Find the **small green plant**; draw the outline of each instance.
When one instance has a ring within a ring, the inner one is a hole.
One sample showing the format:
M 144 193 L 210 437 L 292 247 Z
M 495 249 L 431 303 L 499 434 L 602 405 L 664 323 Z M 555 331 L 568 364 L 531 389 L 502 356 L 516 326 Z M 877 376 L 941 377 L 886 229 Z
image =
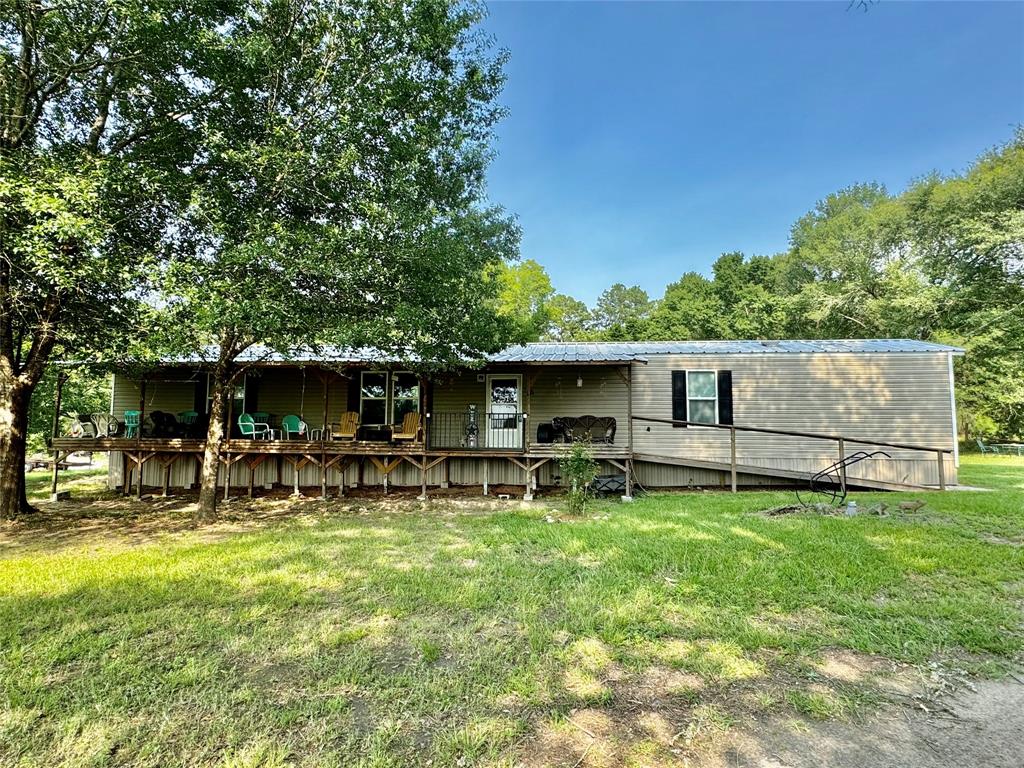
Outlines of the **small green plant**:
M 586 441 L 572 442 L 568 450 L 559 458 L 559 466 L 561 474 L 568 486 L 568 502 L 570 514 L 582 514 L 585 510 L 588 497 L 590 493 L 590 486 L 598 472 L 598 463 L 594 460 L 592 446 Z
M 429 639 L 424 639 L 418 642 L 418 647 L 423 661 L 429 664 L 438 660 L 441 655 L 441 646 L 436 642 Z

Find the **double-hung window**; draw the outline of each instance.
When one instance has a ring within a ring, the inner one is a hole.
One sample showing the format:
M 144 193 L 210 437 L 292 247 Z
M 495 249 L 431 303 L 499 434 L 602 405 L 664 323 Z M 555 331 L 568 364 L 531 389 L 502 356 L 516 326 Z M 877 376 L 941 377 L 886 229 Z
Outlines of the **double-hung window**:
M 360 398 L 361 423 L 368 426 L 382 426 L 388 423 L 387 416 L 388 372 L 365 371 L 361 375 Z
M 391 374 L 392 388 L 392 398 L 391 407 L 393 424 L 401 424 L 406 413 L 419 411 L 420 397 L 418 377 L 414 374 L 407 372 L 395 372 Z
M 406 413 L 420 411 L 420 390 L 418 377 L 412 372 L 363 371 L 360 380 L 360 415 L 362 424 L 368 426 L 382 426 L 390 424 L 401 424 Z
M 691 370 L 686 372 L 687 378 L 687 421 L 702 424 L 718 424 L 718 391 L 716 371 Z

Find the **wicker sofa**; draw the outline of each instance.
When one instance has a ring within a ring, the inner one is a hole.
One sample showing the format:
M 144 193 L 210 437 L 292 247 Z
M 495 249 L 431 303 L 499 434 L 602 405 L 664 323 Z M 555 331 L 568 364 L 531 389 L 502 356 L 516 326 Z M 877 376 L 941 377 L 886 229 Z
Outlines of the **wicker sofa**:
M 613 443 L 616 430 L 616 420 L 612 417 L 599 417 L 590 415 L 575 417 L 556 417 L 552 419 L 552 424 L 555 440 L 565 442 L 574 442 L 585 441 L 593 443 L 609 444 Z

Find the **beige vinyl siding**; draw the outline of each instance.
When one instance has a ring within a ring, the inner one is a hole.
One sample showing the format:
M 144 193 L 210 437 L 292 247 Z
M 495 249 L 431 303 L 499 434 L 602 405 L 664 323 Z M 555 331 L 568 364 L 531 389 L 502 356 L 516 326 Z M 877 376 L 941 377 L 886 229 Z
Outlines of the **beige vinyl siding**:
M 732 370 L 734 420 L 737 425 L 825 433 L 941 448 L 953 448 L 948 361 L 946 353 L 886 354 L 650 355 L 648 363 L 632 365 L 633 414 L 672 419 L 672 370 Z M 625 447 L 629 437 L 627 390 L 620 366 L 525 366 L 493 372 L 521 374 L 523 378 L 523 409 L 529 414 L 526 431 L 528 443 L 535 442 L 537 425 L 559 416 L 612 416 L 617 420 L 616 445 Z M 737 433 L 737 458 L 740 465 L 804 472 L 818 471 L 839 458 L 834 441 L 781 436 Z M 682 428 L 636 421 L 632 427 L 637 455 L 729 463 L 729 431 L 698 427 Z M 316 428 L 322 419 L 323 389 L 315 368 L 307 369 L 304 389 L 301 368 L 269 368 L 259 372 L 258 409 L 280 416 L 295 412 Z M 908 483 L 933 484 L 938 480 L 935 454 L 886 448 L 893 458 L 862 462 L 849 476 Z M 488 372 L 475 370 L 440 377 L 433 383 L 432 412 L 464 413 L 471 403 L 482 413 L 486 406 L 486 382 L 477 379 Z M 634 466 L 640 483 L 649 487 L 726 487 L 728 473 L 638 459 Z M 480 485 L 486 460 L 488 482 L 493 485 L 523 485 L 524 471 L 505 459 L 449 459 L 449 479 L 453 485 Z M 184 369 L 147 382 L 145 411 L 162 410 L 175 413 L 192 408 L 194 393 L 193 373 Z M 117 375 L 113 381 L 113 411 L 121 419 L 125 410 L 139 408 L 140 383 Z M 292 466 L 274 457 L 256 469 L 256 483 L 292 483 Z M 334 423 L 347 407 L 348 379 L 337 377 L 329 387 L 328 420 Z M 389 476 L 389 485 L 414 487 L 420 483 L 419 469 L 404 463 Z M 185 456 L 172 465 L 172 486 L 193 483 L 195 460 Z M 789 485 L 794 481 L 740 473 L 739 485 Z M 301 469 L 300 486 L 319 487 L 321 470 L 315 464 Z M 163 469 L 154 459 L 145 467 L 145 485 L 161 485 Z M 555 483 L 558 463 L 548 462 L 536 474 L 540 485 Z M 240 462 L 231 469 L 231 485 L 247 486 L 249 467 Z M 370 461 L 364 462 L 364 484 L 381 486 L 382 476 Z M 111 456 L 111 483 L 120 480 L 121 460 L 117 453 Z M 444 476 L 439 465 L 428 472 L 428 484 L 438 485 Z M 952 456 L 944 462 L 946 482 L 956 482 Z M 329 486 L 336 488 L 341 475 L 334 468 L 327 473 Z M 346 484 L 355 482 L 359 471 L 354 465 L 346 471 Z M 874 448 L 848 442 L 847 453 Z M 583 387 L 576 387 L 577 376 L 583 376 Z
M 183 371 L 177 374 L 170 374 L 165 378 L 147 380 L 145 395 L 145 412 L 150 413 L 156 410 L 177 414 L 182 411 L 193 410 L 195 381 L 190 378 L 190 372 Z M 125 410 L 139 410 L 142 390 L 141 382 L 115 374 L 112 381 L 113 393 L 112 402 L 114 415 L 123 423 Z
M 288 368 L 267 368 L 251 376 L 257 380 L 257 403 L 259 411 L 273 414 L 278 420 L 287 415 L 297 415 L 312 428 L 319 428 L 323 420 L 323 406 L 324 386 L 317 369 L 308 368 L 303 375 L 302 369 Z M 337 423 L 347 407 L 349 379 L 340 375 L 333 378 L 328 385 L 327 415 L 329 423 Z
M 730 473 L 726 471 L 689 467 L 644 461 L 635 461 L 634 472 L 638 483 L 643 487 L 658 488 L 717 488 L 725 490 L 729 488 L 731 483 Z M 743 487 L 787 487 L 792 485 L 794 481 L 781 478 L 774 478 L 761 475 L 737 473 L 737 485 Z
M 485 371 L 465 371 L 442 376 L 434 380 L 432 394 L 433 400 L 432 411 L 439 413 L 465 413 L 470 405 L 475 405 L 480 413 L 484 412 L 486 401 L 486 379 L 478 381 L 478 376 L 485 376 Z M 520 373 L 518 370 L 511 373 Z
M 530 428 L 528 434 L 531 443 L 536 441 L 537 426 L 556 417 L 576 417 L 586 415 L 616 418 L 615 445 L 627 446 L 628 423 L 627 386 L 624 379 L 626 369 L 609 366 L 584 366 L 578 367 L 552 367 L 534 368 L 535 374 L 529 400 Z M 577 387 L 577 377 L 582 377 L 583 387 Z
M 617 424 L 615 444 L 627 445 L 627 388 L 623 377 L 626 369 L 609 366 L 541 366 L 525 367 L 521 370 L 464 372 L 440 379 L 433 384 L 433 412 L 438 413 L 464 413 L 472 403 L 482 413 L 486 406 L 486 378 L 480 382 L 477 377 L 505 373 L 522 375 L 522 409 L 527 415 L 527 442 L 535 442 L 537 426 L 559 416 L 577 416 L 590 415 L 615 417 Z M 583 387 L 577 387 L 577 377 L 583 377 Z
M 823 433 L 940 448 L 953 448 L 947 361 L 946 354 L 769 354 L 718 356 L 651 356 L 648 364 L 633 367 L 633 415 L 672 419 L 672 370 L 732 370 L 734 424 L 741 426 Z M 839 458 L 835 441 L 743 433 L 737 433 L 738 463 L 815 472 Z M 729 431 L 697 427 L 681 428 L 638 421 L 634 426 L 634 449 L 636 453 L 729 462 Z M 934 454 L 886 448 L 893 460 L 879 460 L 859 466 L 853 475 L 902 482 L 937 483 L 937 463 Z M 951 482 L 955 475 L 951 457 L 947 459 L 946 476 Z M 847 452 L 876 449 L 848 442 Z

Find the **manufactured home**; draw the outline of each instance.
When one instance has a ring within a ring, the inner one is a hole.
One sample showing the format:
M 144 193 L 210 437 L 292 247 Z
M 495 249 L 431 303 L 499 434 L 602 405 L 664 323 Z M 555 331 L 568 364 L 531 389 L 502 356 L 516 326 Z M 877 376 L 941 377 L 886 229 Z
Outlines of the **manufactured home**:
M 360 351 L 338 352 L 323 357 L 250 354 L 225 412 L 231 433 L 223 448 L 221 479 L 226 491 L 281 486 L 330 493 L 363 486 L 432 488 L 518 486 L 526 498 L 560 482 L 557 458 L 570 442 L 586 439 L 605 474 L 622 477 L 625 497 L 635 488 L 758 487 L 799 484 L 842 461 L 843 482 L 852 487 L 891 489 L 955 484 L 958 464 L 952 358 L 962 350 L 928 342 L 888 339 L 819 341 L 717 341 L 529 344 L 504 350 L 474 368 L 426 376 Z M 164 364 L 141 377 L 113 376 L 110 414 L 80 420 L 79 436 L 56 438 L 55 451 L 110 451 L 109 485 L 135 490 L 189 488 L 196 485 L 210 400 L 206 365 L 191 361 Z

